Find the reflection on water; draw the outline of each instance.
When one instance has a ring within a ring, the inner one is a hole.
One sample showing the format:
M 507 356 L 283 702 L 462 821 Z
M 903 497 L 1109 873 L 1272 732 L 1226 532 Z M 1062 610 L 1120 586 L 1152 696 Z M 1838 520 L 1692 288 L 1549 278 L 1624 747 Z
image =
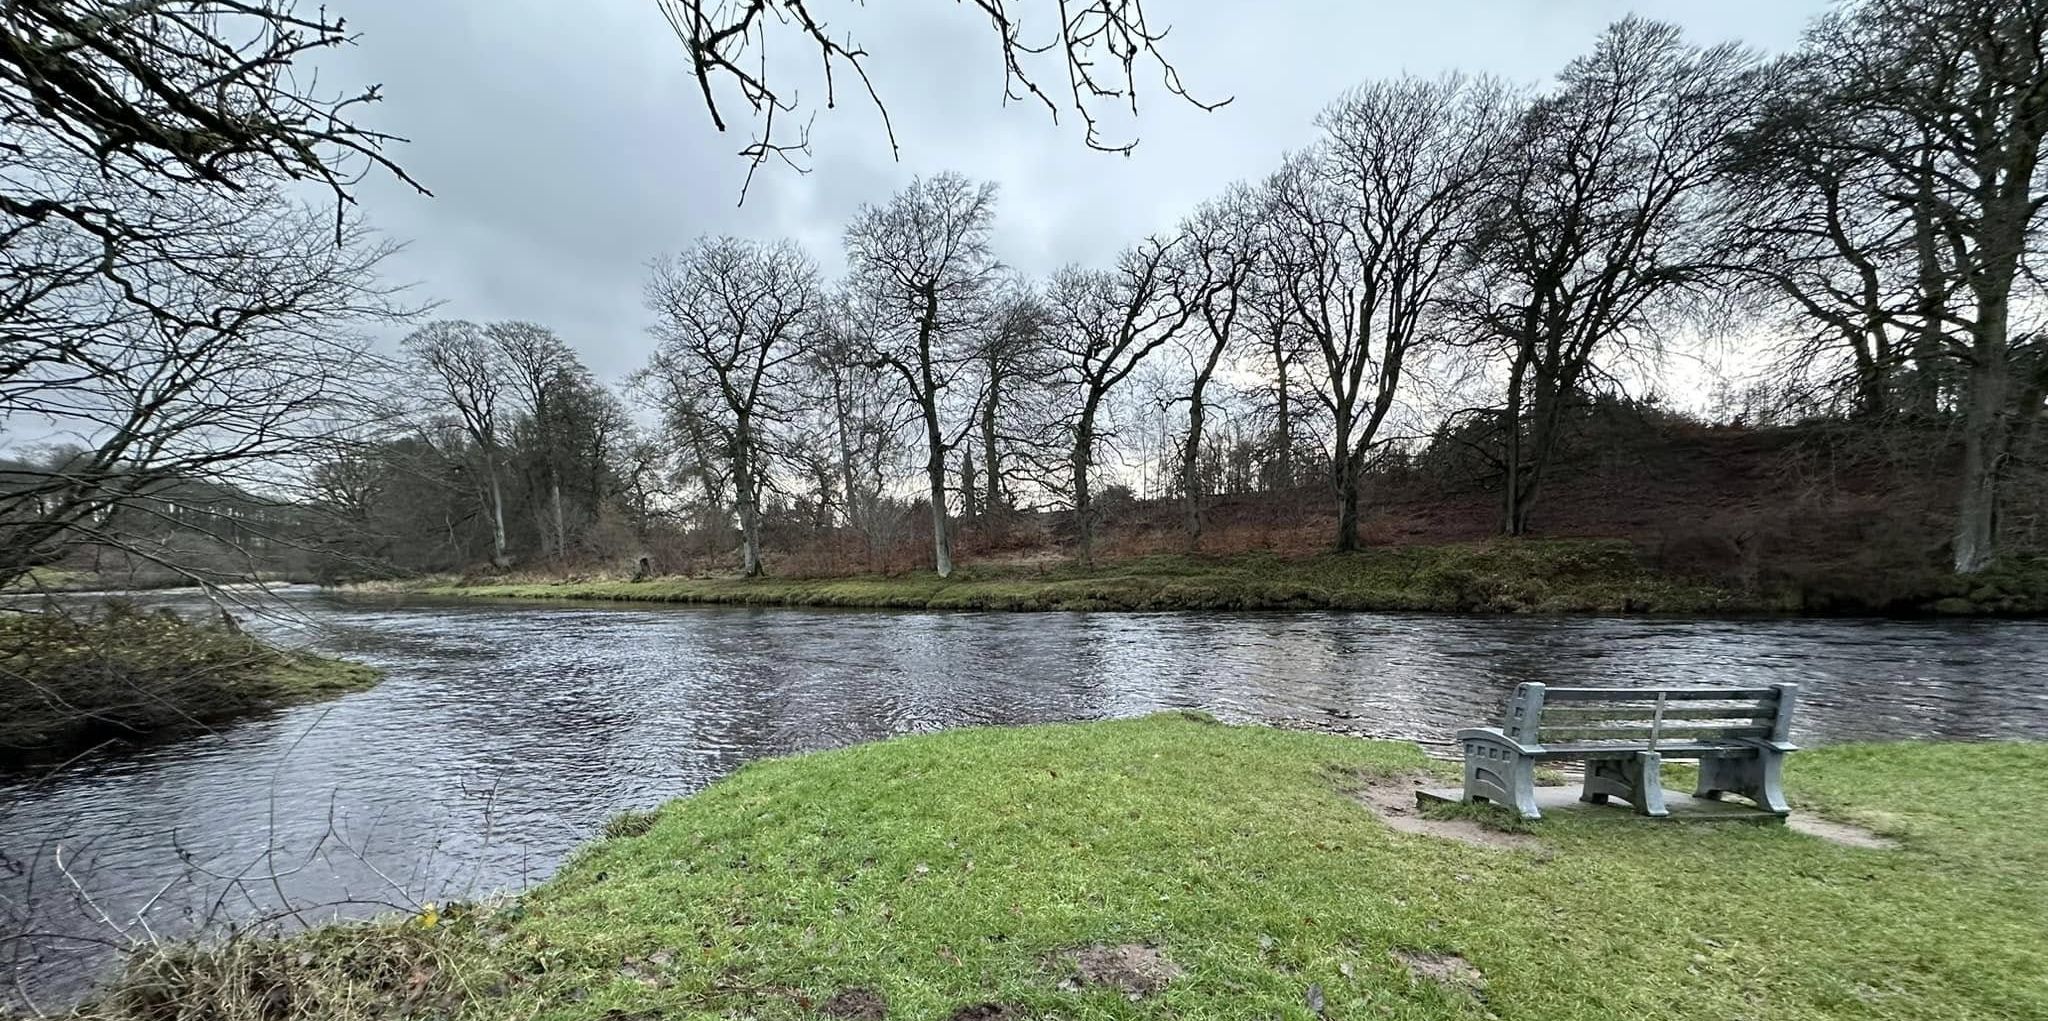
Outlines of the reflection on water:
M 1125 716 L 1195 706 L 1234 720 L 1306 720 L 1376 736 L 1440 742 L 1459 726 L 1492 719 L 1517 681 L 1602 685 L 1802 683 L 1799 736 L 1807 744 L 1896 737 L 2048 737 L 2048 626 L 2030 623 L 1528 619 L 1361 614 L 1003 614 L 389 603 L 298 592 L 287 596 L 304 620 L 263 624 L 388 669 L 379 688 L 176 743 L 78 764 L 37 784 L 0 785 L 0 932 L 46 933 L 0 946 L 32 993 L 61 998 L 107 962 L 103 946 L 48 934 L 143 936 L 274 915 L 285 905 L 326 905 L 305 920 L 523 887 L 539 880 L 613 814 L 695 791 L 748 760 L 946 727 Z

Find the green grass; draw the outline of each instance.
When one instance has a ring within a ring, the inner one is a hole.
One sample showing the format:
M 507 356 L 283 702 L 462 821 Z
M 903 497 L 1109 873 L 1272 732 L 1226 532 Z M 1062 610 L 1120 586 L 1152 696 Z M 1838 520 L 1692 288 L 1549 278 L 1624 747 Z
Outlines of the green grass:
M 400 1003 L 475 1019 L 811 1018 L 834 992 L 856 986 L 881 994 L 893 1019 L 943 1019 L 966 1004 L 1014 1004 L 1023 1018 L 1309 1018 L 1309 989 L 1319 989 L 1327 1018 L 1694 1019 L 1956 1019 L 2048 1017 L 2048 825 L 2038 805 L 2048 745 L 1854 745 L 1794 755 L 1787 784 L 1799 809 L 1863 821 L 1904 842 L 1900 851 L 1851 850 L 1777 827 L 1687 824 L 1561 813 L 1532 826 L 1536 851 L 1487 849 L 1389 830 L 1344 791 L 1361 776 L 1421 768 L 1415 747 L 1163 717 L 1124 722 L 959 731 L 757 764 L 590 847 L 539 890 L 497 908 L 437 911 L 435 919 L 335 928 L 280 944 L 240 943 L 231 952 L 173 951 L 138 965 L 129 985 L 96 1008 L 107 1017 L 226 1017 L 281 982 L 293 1017 L 377 1017 Z M 1143 1000 L 1070 982 L 1075 947 L 1154 944 L 1186 974 Z M 1459 955 L 1483 976 L 1479 990 L 1412 977 L 1395 952 Z M 186 1013 L 141 1013 L 150 1004 L 179 1003 Z
M 167 611 L 143 612 L 117 599 L 95 613 L 77 614 L 56 611 L 0 612 L 0 770 L 29 769 L 59 761 L 108 739 L 146 739 L 173 735 L 260 712 L 370 687 L 382 677 L 374 668 L 303 652 L 280 650 L 221 622 L 187 620 Z
M 51 567 L 37 567 L 29 570 L 6 585 L 0 587 L 0 592 L 21 592 L 28 593 L 61 591 L 90 586 L 95 581 L 95 576 L 87 572 Z
M 1714 586 L 1659 573 L 1645 566 L 1633 544 L 1616 540 L 1524 540 L 1435 546 L 1392 547 L 1300 558 L 1253 554 L 1225 557 L 1153 556 L 1083 567 L 1072 562 L 1047 568 L 964 568 L 947 580 L 928 574 L 831 578 L 658 578 L 640 582 L 610 580 L 520 584 L 427 585 L 425 593 L 476 597 L 930 609 L 1035 610 L 1184 610 L 1311 609 L 1495 612 L 1607 612 L 1696 613 L 1778 608 Z

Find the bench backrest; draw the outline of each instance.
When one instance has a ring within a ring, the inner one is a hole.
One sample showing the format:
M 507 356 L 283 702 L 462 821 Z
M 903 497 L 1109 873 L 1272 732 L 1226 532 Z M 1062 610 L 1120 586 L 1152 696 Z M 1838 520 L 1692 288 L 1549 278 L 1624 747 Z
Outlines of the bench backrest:
M 1540 683 L 1520 683 L 1509 704 L 1502 729 L 1510 737 L 1524 744 L 1619 742 L 1654 748 L 1659 741 L 1675 739 L 1697 742 L 1749 739 L 1789 742 L 1797 684 L 1781 683 L 1759 688 L 1584 688 L 1550 687 Z

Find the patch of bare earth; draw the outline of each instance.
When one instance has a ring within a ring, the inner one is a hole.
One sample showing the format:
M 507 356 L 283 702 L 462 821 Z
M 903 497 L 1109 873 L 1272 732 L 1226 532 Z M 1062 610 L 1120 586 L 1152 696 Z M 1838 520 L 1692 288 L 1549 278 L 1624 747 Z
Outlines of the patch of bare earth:
M 1821 818 L 1808 813 L 1795 813 L 1786 820 L 1786 826 L 1791 830 L 1846 847 L 1871 850 L 1897 850 L 1900 846 L 1899 842 L 1854 824 Z
M 825 1016 L 846 1021 L 879 1021 L 887 1017 L 887 1002 L 881 995 L 873 990 L 861 987 L 847 987 L 839 990 L 820 1005 L 819 1012 Z
M 1483 995 L 1485 983 L 1483 973 L 1463 957 L 1456 954 L 1396 948 L 1389 954 L 1407 969 L 1414 980 L 1431 982 L 1451 988 L 1464 990 L 1475 996 Z
M 1127 944 L 1112 946 L 1097 944 L 1074 952 L 1070 955 L 1075 975 L 1062 985 L 1072 989 L 1084 986 L 1107 986 L 1118 990 L 1134 1001 L 1158 991 L 1185 972 L 1155 947 L 1142 944 Z
M 1371 778 L 1352 792 L 1356 798 L 1391 828 L 1404 833 L 1418 834 L 1459 841 L 1475 847 L 1512 850 L 1534 850 L 1541 846 L 1534 836 L 1499 831 L 1472 819 L 1433 819 L 1422 814 L 1416 799 L 1416 791 L 1431 782 L 1427 777 L 1411 774 Z
M 947 1021 L 1024 1021 L 1030 1016 L 1024 1009 L 1014 1004 L 992 1003 L 980 1003 L 960 1007 L 948 1015 Z

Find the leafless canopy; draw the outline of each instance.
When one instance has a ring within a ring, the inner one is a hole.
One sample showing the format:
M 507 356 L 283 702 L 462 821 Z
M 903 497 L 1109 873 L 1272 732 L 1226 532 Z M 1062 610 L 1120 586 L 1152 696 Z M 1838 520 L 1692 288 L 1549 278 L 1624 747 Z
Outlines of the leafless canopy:
M 824 80 L 826 109 L 837 106 L 839 78 L 850 72 L 881 117 L 893 153 L 898 148 L 893 124 L 865 64 L 870 54 L 845 33 L 836 33 L 819 10 L 834 0 L 656 0 L 664 16 L 688 50 L 690 66 L 715 127 L 724 132 L 728 121 L 716 95 L 720 82 L 733 86 L 760 126 L 758 135 L 739 154 L 750 161 L 748 183 L 760 165 L 775 158 L 802 172 L 798 157 L 809 152 L 809 129 L 816 112 L 769 62 L 770 38 L 786 37 L 801 49 L 815 49 Z M 1056 122 L 1064 107 L 1081 119 L 1088 147 L 1107 152 L 1129 152 L 1138 139 L 1113 140 L 1103 135 L 1097 105 L 1120 103 L 1136 114 L 1141 65 L 1155 69 L 1166 92 L 1209 111 L 1231 100 L 1204 101 L 1191 94 L 1160 47 L 1169 30 L 1149 23 L 1142 0 L 1038 0 L 1057 20 L 1057 28 L 1038 37 L 1028 32 L 1019 15 L 1020 0 L 971 0 L 995 34 L 1004 71 L 1004 101 L 1029 101 L 1043 106 Z M 777 118 L 802 118 L 794 128 Z
M 350 41 L 339 19 L 297 13 L 290 0 L 12 0 L 0 6 L 0 428 L 50 436 L 75 456 L 0 465 L 0 580 L 105 534 L 119 512 L 153 513 L 155 493 L 199 480 L 231 488 L 305 451 L 324 434 L 365 356 L 349 325 L 402 313 L 373 271 L 390 249 L 347 213 L 355 184 L 377 167 L 410 181 L 382 152 L 391 137 L 354 124 L 352 117 L 378 90 L 331 93 L 295 64 L 311 53 Z M 332 207 L 307 201 L 306 182 L 326 192 Z
M 759 512 L 763 492 L 771 483 L 771 466 L 779 451 L 779 435 L 793 418 L 797 363 L 805 354 L 806 328 L 821 316 L 821 289 L 815 265 L 793 243 L 759 244 L 725 237 L 704 239 L 678 257 L 657 262 L 646 290 L 646 304 L 658 321 L 652 330 L 661 343 L 646 374 L 679 435 L 699 431 L 715 436 L 734 488 L 744 547 L 744 574 L 762 573 Z
M 392 136 L 356 125 L 356 109 L 381 98 L 377 86 L 354 92 L 324 93 L 314 81 L 302 81 L 293 64 L 311 53 L 350 42 L 344 22 L 321 11 L 303 16 L 289 0 L 12 0 L 0 7 L 0 118 L 10 136 L 0 158 L 10 170 L 0 209 L 27 222 L 61 216 L 97 233 L 117 213 L 37 191 L 20 164 L 39 170 L 68 158 L 89 162 L 102 176 L 151 190 L 193 185 L 239 192 L 256 176 L 317 182 L 344 204 L 352 200 L 351 189 L 372 166 L 419 186 L 383 153 Z
M 979 396 L 961 393 L 974 357 L 973 337 L 989 318 L 989 300 L 1000 280 L 1001 267 L 992 251 L 996 188 L 950 172 L 914 181 L 883 206 L 862 206 L 844 235 L 850 287 L 870 363 L 893 370 L 902 383 L 905 402 L 915 407 L 924 427 L 927 479 L 934 525 L 935 560 L 942 577 L 952 570 L 946 492 L 946 458 L 967 427 L 947 429 L 948 404 L 963 403 L 971 411 Z

